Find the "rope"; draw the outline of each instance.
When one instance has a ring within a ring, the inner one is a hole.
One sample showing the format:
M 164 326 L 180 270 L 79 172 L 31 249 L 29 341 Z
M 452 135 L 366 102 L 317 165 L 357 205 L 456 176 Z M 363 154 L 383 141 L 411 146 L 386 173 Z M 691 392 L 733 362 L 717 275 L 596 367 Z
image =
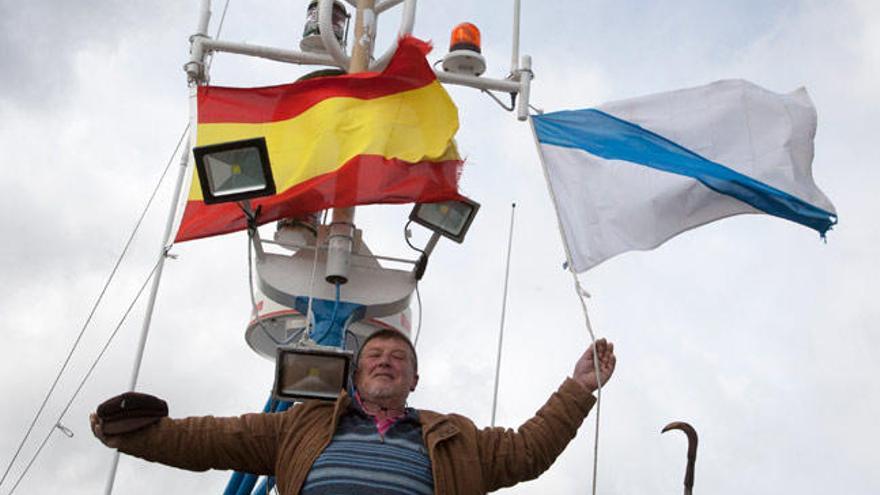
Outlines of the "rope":
M 125 311 L 120 320 L 88 370 L 80 382 L 78 386 L 58 417 L 53 426 L 43 440 L 40 445 L 11 489 L 8 495 L 12 495 L 20 484 L 56 429 L 80 392 L 124 323 L 136 303 L 137 302 L 158 268 L 162 260 L 161 256 L 155 264 L 141 286 L 134 298 Z
M 571 263 L 569 259 L 569 267 L 575 284 L 575 288 L 583 313 L 586 327 L 590 336 L 593 353 L 594 365 L 598 381 L 596 409 L 596 419 L 594 439 L 593 473 L 592 494 L 596 495 L 597 481 L 598 454 L 599 436 L 600 412 L 601 412 L 602 376 L 600 372 L 598 353 L 595 345 L 596 341 L 595 335 L 590 320 L 585 300 L 589 295 L 583 288 L 575 272 L 571 267 Z
M 592 471 L 592 495 L 596 495 L 597 486 L 599 437 L 602 383 L 595 337 L 584 298 L 589 296 L 582 286 L 574 269 L 566 238 L 560 221 L 556 198 L 550 182 L 547 169 L 536 133 L 533 120 L 529 118 L 530 125 L 548 190 L 557 215 L 557 225 L 563 244 L 566 260 L 566 265 L 573 278 L 577 295 L 584 315 L 585 325 L 589 335 L 593 352 L 594 365 L 598 381 L 596 409 L 596 421 L 594 437 L 594 453 Z
M 512 249 L 512 244 L 514 225 L 515 208 L 516 204 L 512 202 L 511 209 L 511 215 L 507 251 L 505 275 L 503 293 L 497 353 L 496 360 L 495 378 L 493 400 L 492 404 L 491 427 L 495 426 L 496 413 L 500 378 L 500 368 L 506 310 L 510 269 L 510 264 Z
M 31 422 L 14 455 L 7 466 L 0 481 L 0 487 L 2 485 L 28 439 L 67 367 L 96 311 L 103 299 L 109 286 L 114 278 L 122 261 L 127 253 L 144 219 L 146 214 L 153 202 L 174 158 L 179 150 L 189 128 L 188 123 L 178 141 L 176 146 L 148 200 L 112 269 L 65 359 L 54 380 Z

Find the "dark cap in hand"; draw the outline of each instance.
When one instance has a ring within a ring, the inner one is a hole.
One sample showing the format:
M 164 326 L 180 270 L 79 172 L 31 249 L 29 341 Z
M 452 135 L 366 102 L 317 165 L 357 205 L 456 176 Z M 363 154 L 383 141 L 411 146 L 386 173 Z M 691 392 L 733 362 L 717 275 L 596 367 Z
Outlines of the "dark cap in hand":
M 162 418 L 168 416 L 168 410 L 167 403 L 163 400 L 148 394 L 133 392 L 126 392 L 102 403 L 97 409 L 97 415 L 101 422 L 102 431 L 106 435 L 116 435 L 134 432 L 156 423 Z

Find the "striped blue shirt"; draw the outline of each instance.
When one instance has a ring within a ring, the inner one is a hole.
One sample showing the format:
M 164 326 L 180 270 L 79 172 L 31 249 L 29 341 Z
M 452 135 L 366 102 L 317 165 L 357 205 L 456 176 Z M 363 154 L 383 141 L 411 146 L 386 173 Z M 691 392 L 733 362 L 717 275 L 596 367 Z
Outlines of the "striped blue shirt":
M 380 434 L 372 417 L 353 404 L 340 421 L 330 443 L 314 462 L 301 491 L 301 495 L 388 495 L 433 494 L 433 477 L 431 463 L 423 441 L 421 427 L 417 411 L 408 407 L 405 415 L 390 427 L 384 435 Z

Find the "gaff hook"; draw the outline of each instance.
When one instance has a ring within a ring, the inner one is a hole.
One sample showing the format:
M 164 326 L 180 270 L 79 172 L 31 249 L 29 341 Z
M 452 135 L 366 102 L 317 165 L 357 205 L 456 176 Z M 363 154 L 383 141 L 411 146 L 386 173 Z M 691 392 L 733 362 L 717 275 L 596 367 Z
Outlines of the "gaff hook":
M 676 429 L 683 431 L 686 435 L 688 440 L 687 463 L 686 473 L 684 483 L 684 495 L 691 495 L 694 481 L 694 471 L 698 441 L 698 436 L 696 430 L 689 424 L 685 422 L 671 422 L 662 429 L 661 433 Z

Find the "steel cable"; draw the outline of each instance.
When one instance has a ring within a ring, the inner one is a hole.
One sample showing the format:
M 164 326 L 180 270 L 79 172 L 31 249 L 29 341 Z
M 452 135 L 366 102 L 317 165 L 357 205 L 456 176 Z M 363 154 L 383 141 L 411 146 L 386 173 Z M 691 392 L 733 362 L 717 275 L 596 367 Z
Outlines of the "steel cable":
M 87 328 L 94 316 L 107 291 L 131 245 L 135 236 L 139 229 L 174 159 L 177 154 L 189 128 L 188 123 L 178 141 L 176 146 L 165 167 L 143 210 L 125 244 L 96 300 L 91 309 L 59 371 L 31 422 L 14 455 L 7 466 L 0 481 L 0 487 L 2 485 L 28 439 L 67 367 Z
M 8 495 L 12 495 L 26 475 L 33 464 L 51 437 L 56 427 L 61 421 L 82 389 L 124 323 L 136 303 L 142 294 L 148 283 L 152 278 L 163 259 L 161 257 L 154 265 L 148 276 L 146 278 L 132 301 L 129 305 L 103 347 L 82 379 L 71 397 L 58 417 L 52 428 L 44 438 L 40 445 L 11 489 Z

